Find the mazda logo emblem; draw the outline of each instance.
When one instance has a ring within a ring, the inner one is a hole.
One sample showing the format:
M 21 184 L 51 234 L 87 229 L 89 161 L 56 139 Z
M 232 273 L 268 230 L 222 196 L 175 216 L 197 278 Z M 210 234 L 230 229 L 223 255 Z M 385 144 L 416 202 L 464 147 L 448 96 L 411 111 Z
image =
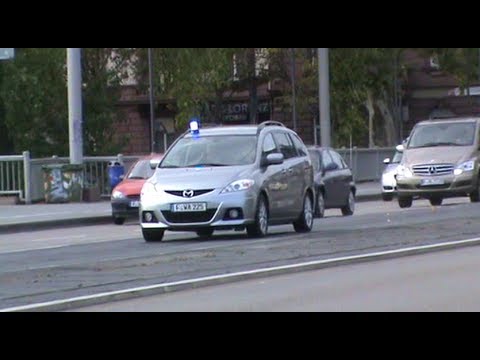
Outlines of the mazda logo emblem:
M 192 190 L 184 190 L 182 194 L 184 196 L 182 197 L 189 198 L 190 198 L 194 196 L 194 191 Z
M 436 174 L 436 168 L 434 166 L 430 166 L 432 167 L 429 167 L 429 173 L 432 174 Z

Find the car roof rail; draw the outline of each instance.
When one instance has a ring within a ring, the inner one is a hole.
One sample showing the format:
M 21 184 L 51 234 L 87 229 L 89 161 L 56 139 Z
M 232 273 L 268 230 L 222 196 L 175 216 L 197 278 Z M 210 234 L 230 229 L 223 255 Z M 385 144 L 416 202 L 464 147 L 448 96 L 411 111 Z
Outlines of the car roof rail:
M 266 127 L 269 126 L 277 126 L 284 127 L 286 126 L 282 123 L 278 121 L 268 120 L 270 121 L 265 121 L 259 124 L 258 127 L 258 131 L 260 131 Z

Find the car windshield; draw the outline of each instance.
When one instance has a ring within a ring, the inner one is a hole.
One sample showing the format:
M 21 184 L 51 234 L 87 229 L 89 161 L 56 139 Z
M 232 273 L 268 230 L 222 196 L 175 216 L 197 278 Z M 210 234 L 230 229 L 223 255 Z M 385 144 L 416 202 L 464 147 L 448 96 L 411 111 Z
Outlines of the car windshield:
M 146 179 L 150 178 L 153 174 L 155 169 L 151 169 L 150 164 L 150 160 L 141 160 L 134 164 L 134 165 L 127 176 L 128 179 Z
M 187 137 L 180 139 L 165 157 L 160 165 L 160 168 L 170 168 L 211 166 L 228 166 L 252 164 L 255 160 L 256 150 L 256 136 L 252 135 L 216 135 L 218 136 Z
M 450 122 L 448 123 L 439 123 L 423 125 L 416 127 L 409 141 L 408 148 L 434 147 L 437 146 L 468 146 L 473 145 L 475 133 L 475 123 L 471 122 Z

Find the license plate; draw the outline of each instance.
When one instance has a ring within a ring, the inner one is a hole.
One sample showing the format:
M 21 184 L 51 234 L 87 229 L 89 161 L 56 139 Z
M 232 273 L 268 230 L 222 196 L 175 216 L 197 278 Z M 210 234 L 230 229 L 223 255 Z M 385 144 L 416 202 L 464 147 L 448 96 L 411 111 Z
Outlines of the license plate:
M 181 203 L 179 204 L 172 204 L 172 212 L 199 212 L 206 211 L 207 209 L 206 203 Z
M 131 208 L 138 208 L 139 206 L 139 201 L 131 201 L 129 205 Z
M 421 184 L 423 186 L 441 185 L 445 184 L 445 181 L 442 179 L 422 179 Z

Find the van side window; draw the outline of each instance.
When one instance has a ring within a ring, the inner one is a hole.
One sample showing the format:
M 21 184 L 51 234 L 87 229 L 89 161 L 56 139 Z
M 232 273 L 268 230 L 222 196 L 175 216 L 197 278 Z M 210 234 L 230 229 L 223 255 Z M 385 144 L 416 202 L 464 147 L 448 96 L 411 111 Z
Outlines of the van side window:
M 296 150 L 287 133 L 285 132 L 275 132 L 274 131 L 273 136 L 279 148 L 280 152 L 284 155 L 284 159 L 288 159 L 293 158 L 297 156 L 297 154 Z
M 266 156 L 273 153 L 277 153 L 279 152 L 277 148 L 271 133 L 268 133 L 265 137 L 263 142 L 262 149 L 262 158 L 266 158 Z
M 298 136 L 294 134 L 290 134 L 290 136 L 296 149 L 299 156 L 304 157 L 302 156 L 307 156 L 307 150 L 305 146 Z

